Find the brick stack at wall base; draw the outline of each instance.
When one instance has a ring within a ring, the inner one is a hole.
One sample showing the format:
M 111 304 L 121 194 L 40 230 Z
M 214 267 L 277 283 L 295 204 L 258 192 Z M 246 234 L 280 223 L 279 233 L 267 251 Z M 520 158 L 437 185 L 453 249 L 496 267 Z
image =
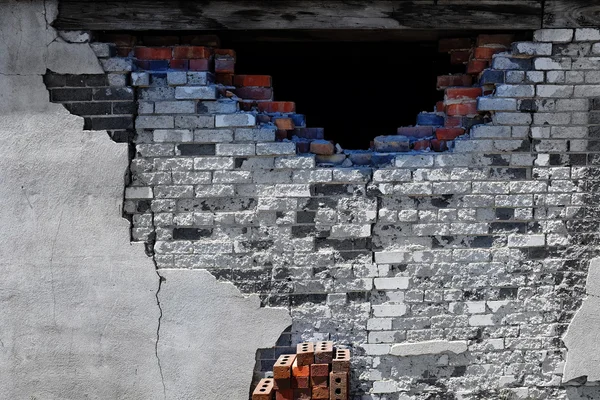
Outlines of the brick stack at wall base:
M 295 354 L 282 354 L 273 365 L 273 377 L 260 379 L 252 394 L 252 400 L 349 400 L 349 380 L 350 354 L 348 349 L 334 349 L 332 341 L 315 342 L 308 342 L 297 344 L 297 350 Z
M 272 121 L 260 126 L 261 113 L 240 110 L 234 86 L 217 85 L 217 75 L 207 71 L 138 71 L 137 78 L 149 80 L 137 86 L 136 155 L 131 164 L 132 183 L 127 189 L 126 211 L 133 215 L 133 239 L 148 242 L 159 268 L 205 268 L 222 280 L 231 281 L 244 292 L 260 294 L 264 306 L 288 306 L 294 323 L 274 348 L 259 352 L 260 365 L 271 367 L 280 354 L 293 352 L 298 342 L 331 340 L 352 347 L 351 398 L 385 400 L 432 398 L 506 398 L 565 399 L 586 390 L 560 384 L 566 349 L 561 339 L 583 296 L 588 261 L 598 254 L 598 213 L 600 90 L 600 31 L 593 29 L 537 30 L 532 42 L 511 43 L 511 51 L 496 53 L 489 62 L 484 51 L 452 51 L 451 57 L 474 68 L 490 67 L 472 75 L 489 95 L 477 98 L 478 112 L 488 123 L 474 126 L 447 151 L 394 154 L 392 163 L 383 167 L 320 165 L 316 154 L 296 154 L 296 142 L 277 142 L 278 128 Z M 106 70 L 132 64 L 131 58 L 102 58 Z M 270 100 L 256 100 L 256 108 Z

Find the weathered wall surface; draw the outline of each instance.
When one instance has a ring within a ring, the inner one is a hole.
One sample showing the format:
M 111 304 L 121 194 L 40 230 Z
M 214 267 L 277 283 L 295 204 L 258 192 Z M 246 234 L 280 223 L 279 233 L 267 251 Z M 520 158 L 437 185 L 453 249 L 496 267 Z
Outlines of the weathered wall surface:
M 52 104 L 42 78 L 47 69 L 60 73 L 97 74 L 104 72 L 89 45 L 63 42 L 49 25 L 55 15 L 56 3 L 37 1 L 0 1 L 0 212 L 0 223 L 3 227 L 0 243 L 0 267 L 3 277 L 0 287 L 0 397 L 7 399 L 35 398 L 42 399 L 121 399 L 244 398 L 247 394 L 257 348 L 271 346 L 290 321 L 286 310 L 260 309 L 257 296 L 244 297 L 230 285 L 218 283 L 209 274 L 200 272 L 166 272 L 161 286 L 153 260 L 145 255 L 143 243 L 130 243 L 130 223 L 121 216 L 125 175 L 128 165 L 127 145 L 114 143 L 103 131 L 83 131 L 83 119 L 72 115 L 60 105 Z M 223 313 L 234 309 L 242 315 L 237 322 L 238 332 L 232 335 L 218 329 Z M 197 372 L 227 370 L 228 383 L 226 387 L 209 373 Z M 214 349 L 200 358 L 196 355 L 208 347 Z M 249 331 L 247 339 L 240 342 L 238 334 Z M 184 386 L 179 380 L 181 376 L 190 377 Z M 200 337 L 198 326 L 204 327 Z M 233 347 L 229 338 L 237 342 Z
M 590 260 L 598 255 L 597 217 L 598 151 L 600 31 L 593 29 L 537 30 L 532 42 L 513 43 L 511 50 L 496 55 L 480 80 L 487 95 L 468 101 L 458 119 L 482 113 L 489 122 L 472 127 L 466 136 L 457 137 L 451 152 L 374 152 L 368 165 L 348 167 L 346 155 L 296 155 L 296 143 L 282 138 L 282 119 L 300 120 L 285 103 L 269 102 L 268 90 L 231 88 L 221 73 L 168 71 L 172 49 L 138 49 L 136 54 L 161 54 L 167 61 L 142 61 L 133 79 L 138 89 L 136 155 L 132 162 L 132 182 L 126 193 L 126 212 L 133 214 L 133 238 L 152 245 L 159 269 L 207 269 L 221 280 L 231 281 L 244 292 L 261 294 L 264 304 L 289 306 L 293 319 L 292 331 L 281 339 L 279 349 L 262 352 L 263 366 L 271 366 L 275 357 L 300 341 L 330 339 L 353 348 L 355 399 L 499 399 L 506 398 L 561 399 L 599 398 L 598 388 L 563 386 L 596 376 L 593 357 L 581 362 L 590 336 L 583 331 L 581 320 L 596 309 L 594 298 L 587 300 L 564 342 L 562 338 L 585 295 L 585 278 Z M 266 96 L 259 104 L 236 103 L 229 92 Z M 457 102 L 446 94 L 446 111 Z M 565 365 L 566 351 L 572 349 L 572 359 Z

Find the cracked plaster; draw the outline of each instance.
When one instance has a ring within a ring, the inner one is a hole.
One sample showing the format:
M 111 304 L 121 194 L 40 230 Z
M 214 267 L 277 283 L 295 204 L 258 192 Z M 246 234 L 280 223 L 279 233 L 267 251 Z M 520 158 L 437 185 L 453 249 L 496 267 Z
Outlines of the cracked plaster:
M 230 285 L 219 283 L 206 271 L 166 270 L 166 283 L 161 286 L 154 264 L 144 253 L 143 244 L 130 243 L 129 224 L 121 215 L 125 173 L 128 161 L 126 145 L 113 143 L 105 132 L 83 131 L 83 119 L 70 114 L 61 106 L 50 103 L 42 78 L 47 68 L 59 73 L 102 73 L 88 45 L 64 43 L 49 25 L 56 15 L 56 2 L 28 1 L 6 1 L 0 3 L 0 184 L 0 219 L 4 228 L 0 240 L 0 262 L 3 273 L 0 290 L 0 382 L 5 398 L 41 398 L 45 399 L 100 398 L 156 399 L 207 398 L 197 394 L 209 391 L 214 399 L 244 398 L 248 393 L 256 348 L 272 346 L 282 330 L 292 322 L 286 310 L 260 308 L 257 296 L 244 297 Z M 227 373 L 227 380 L 215 379 L 214 372 Z M 186 385 L 180 387 L 182 376 L 187 378 Z

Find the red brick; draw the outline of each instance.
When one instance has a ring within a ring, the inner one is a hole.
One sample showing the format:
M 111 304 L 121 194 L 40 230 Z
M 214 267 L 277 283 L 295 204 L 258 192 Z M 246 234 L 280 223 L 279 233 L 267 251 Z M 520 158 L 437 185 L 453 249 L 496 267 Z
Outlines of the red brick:
M 136 47 L 134 50 L 134 55 L 136 59 L 143 60 L 170 60 L 172 57 L 172 47 Z
M 475 49 L 474 54 L 474 59 L 487 60 L 491 60 L 494 54 L 504 51 L 504 48 L 483 47 L 479 47 Z
M 310 128 L 296 128 L 293 134 L 301 138 L 310 139 L 324 139 L 324 128 L 317 127 L 314 127 Z
M 433 136 L 433 127 L 429 126 L 417 126 L 413 127 L 399 127 L 397 130 L 397 134 L 403 136 L 421 138 L 426 137 Z
M 435 111 L 438 112 L 444 112 L 445 110 L 445 105 L 444 101 L 438 101 L 435 106 Z
M 272 88 L 266 87 L 240 87 L 236 89 L 235 88 L 234 92 L 237 96 L 243 99 L 264 100 L 271 100 L 273 96 L 273 92 Z
M 450 100 L 467 99 L 476 99 L 482 95 L 482 87 L 473 87 L 467 88 L 455 87 L 453 88 L 447 88 L 445 91 L 445 99 L 447 103 L 449 99 Z
M 296 147 L 297 153 L 302 153 L 300 154 L 309 153 L 310 151 L 310 142 L 296 142 Z
M 290 118 L 273 118 L 273 122 L 278 129 L 285 130 L 293 130 L 295 127 L 293 120 Z
M 412 146 L 414 150 L 425 150 L 430 147 L 430 140 L 426 139 L 422 139 L 413 143 Z
M 332 364 L 332 372 L 348 372 L 350 367 L 350 353 L 349 349 L 336 349 L 336 350 Z
M 451 104 L 447 106 L 447 115 L 452 116 L 462 116 L 477 115 L 477 101 L 472 102 L 463 103 L 455 104 Z
M 514 35 L 508 34 L 483 34 L 478 36 L 477 41 L 477 46 L 480 47 L 484 46 L 493 47 L 510 47 L 512 42 L 514 41 Z
M 318 377 L 328 376 L 329 372 L 329 364 L 312 364 L 310 370 L 311 377 L 312 376 L 320 376 Z
M 311 375 L 310 380 L 311 387 L 324 386 L 328 386 L 328 376 L 312 376 Z
M 439 40 L 439 52 L 446 53 L 455 50 L 459 50 L 470 49 L 472 46 L 472 40 L 469 38 L 447 38 Z
M 329 399 L 329 387 L 327 386 L 313 386 L 311 390 L 312 392 L 312 399 L 319 400 L 325 400 Z
M 176 46 L 173 50 L 173 58 L 188 59 L 206 59 L 210 58 L 211 54 L 211 49 L 203 46 Z
M 472 75 L 467 75 L 462 74 L 458 75 L 445 75 L 437 77 L 437 90 L 444 89 L 447 87 L 460 86 L 472 86 Z
M 288 390 L 292 388 L 291 382 L 292 378 L 288 378 L 290 379 L 274 379 L 274 388 L 276 391 L 283 390 Z
M 310 386 L 310 377 L 308 376 L 295 376 L 291 378 L 292 386 L 292 388 L 302 388 L 300 389 L 309 388 Z
M 310 152 L 315 154 L 324 155 L 331 155 L 335 153 L 335 149 L 334 144 L 326 140 L 315 140 L 310 143 Z
M 171 69 L 176 70 L 188 70 L 189 68 L 189 60 L 183 59 L 173 59 L 172 61 L 171 59 L 169 65 Z
M 467 69 L 467 73 L 470 74 L 477 74 L 481 73 L 484 69 L 486 69 L 488 65 L 488 61 L 484 60 L 470 60 L 468 64 Z
M 347 400 L 349 395 L 348 374 L 347 372 L 332 372 L 330 375 L 330 400 Z
M 290 102 L 275 101 L 271 102 L 258 103 L 258 107 L 259 111 L 264 112 L 276 113 L 274 112 L 284 113 L 295 112 L 295 102 Z
M 294 396 L 294 391 L 291 389 L 287 389 L 285 390 L 279 390 L 276 392 L 275 399 L 278 400 L 293 400 Z
M 431 147 L 434 151 L 439 152 L 445 151 L 449 149 L 448 148 L 446 141 L 434 139 L 432 139 L 431 142 Z
M 291 378 L 291 369 L 296 356 L 292 354 L 284 354 L 279 356 L 273 367 L 273 377 L 277 380 L 282 379 L 286 379 Z
M 234 78 L 234 85 L 238 87 L 250 86 L 263 87 L 272 87 L 272 81 L 271 76 L 265 75 L 236 75 Z
M 133 48 L 131 47 L 117 47 L 116 50 L 116 55 L 120 57 L 129 57 L 131 54 L 133 50 Z
M 463 128 L 437 128 L 435 133 L 436 139 L 441 140 L 453 140 L 457 137 L 462 135 L 466 132 Z
M 210 71 L 210 63 L 208 59 L 192 59 L 194 60 L 189 60 L 189 67 L 190 71 Z
M 461 117 L 446 117 L 444 125 L 446 127 L 458 127 L 462 126 L 462 122 L 463 122 Z
M 214 62 L 215 62 L 215 72 L 218 73 L 225 73 L 232 74 L 234 73 L 235 65 L 235 61 L 232 59 L 220 59 L 216 58 Z M 232 82 L 233 84 L 233 80 L 232 78 Z
M 314 363 L 314 346 L 312 342 L 305 342 L 303 343 L 297 344 L 296 360 L 298 366 L 302 366 L 309 365 Z
M 214 49 L 214 53 L 216 57 L 221 58 L 231 58 L 236 59 L 236 54 L 235 50 L 231 49 Z
M 215 75 L 215 81 L 226 86 L 232 86 L 233 84 L 233 76 L 235 75 L 228 73 L 218 73 L 216 74 Z M 195 60 L 191 60 L 189 61 L 193 61 Z
M 288 131 L 283 129 L 277 129 L 276 132 L 276 140 L 282 141 L 282 140 L 290 138 L 288 137 L 290 136 Z M 308 153 L 308 150 L 307 151 Z
M 294 390 L 294 400 L 310 400 L 311 398 L 311 393 L 310 389 L 296 389 L 298 390 Z
M 469 51 L 454 51 L 450 53 L 450 60 L 451 64 L 455 65 L 464 64 L 468 62 L 470 58 L 471 52 Z
M 273 385 L 273 379 L 262 378 L 259 382 L 252 394 L 252 400 L 272 400 L 274 392 Z
M 298 358 L 297 356 L 292 365 L 292 376 L 297 377 L 306 377 L 310 376 L 310 365 L 304 365 L 302 366 L 298 365 Z
M 319 341 L 321 342 L 316 342 L 315 347 L 315 364 L 331 364 L 333 357 L 333 341 Z

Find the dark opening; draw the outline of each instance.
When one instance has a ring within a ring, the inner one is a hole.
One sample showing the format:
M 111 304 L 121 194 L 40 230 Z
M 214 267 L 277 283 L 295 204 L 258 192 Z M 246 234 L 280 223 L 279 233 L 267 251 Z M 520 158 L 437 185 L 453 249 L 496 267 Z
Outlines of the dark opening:
M 450 65 L 449 54 L 439 54 L 437 41 L 416 43 L 396 42 L 276 42 L 228 43 L 224 40 L 221 47 L 235 49 L 237 54 L 236 74 L 272 75 L 275 100 L 296 102 L 297 112 L 306 115 L 307 127 L 324 127 L 326 139 L 333 140 L 348 149 L 367 149 L 375 136 L 396 134 L 397 127 L 415 125 L 418 112 L 432 111 L 437 100 L 443 100 L 443 93 L 436 90 L 436 76 L 464 72 L 464 65 Z

